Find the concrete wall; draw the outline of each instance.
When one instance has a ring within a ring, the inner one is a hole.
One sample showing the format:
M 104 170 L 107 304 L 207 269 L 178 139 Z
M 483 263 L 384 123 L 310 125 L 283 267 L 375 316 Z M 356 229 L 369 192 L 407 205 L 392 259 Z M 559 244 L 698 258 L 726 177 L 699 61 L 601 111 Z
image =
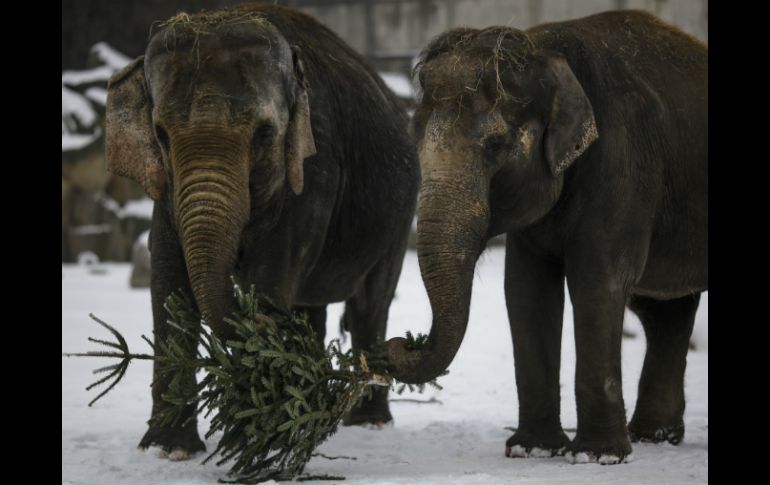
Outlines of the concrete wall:
M 312 15 L 334 30 L 348 43 L 371 59 L 380 69 L 409 70 L 405 62 L 415 56 L 431 38 L 450 28 L 458 26 L 483 27 L 494 25 L 507 25 L 522 29 L 544 22 L 572 19 L 612 9 L 640 9 L 649 11 L 674 24 L 703 41 L 708 42 L 708 0 L 369 0 L 286 0 L 279 3 L 296 7 Z

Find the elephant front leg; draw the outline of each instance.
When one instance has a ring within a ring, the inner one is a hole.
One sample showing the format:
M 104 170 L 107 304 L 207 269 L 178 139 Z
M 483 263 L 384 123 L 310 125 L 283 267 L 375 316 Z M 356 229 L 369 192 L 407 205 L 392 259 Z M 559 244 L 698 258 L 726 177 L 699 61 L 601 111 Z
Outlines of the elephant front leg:
M 384 342 L 386 332 L 389 307 L 393 298 L 401 267 L 400 258 L 397 264 L 393 262 L 381 262 L 374 267 L 354 296 L 346 300 L 342 323 L 343 328 L 351 332 L 353 351 L 371 351 Z M 369 400 L 365 398 L 343 419 L 343 425 L 372 425 L 378 428 L 392 421 L 388 400 L 389 387 L 373 386 Z
M 325 305 L 321 306 L 298 306 L 294 308 L 294 312 L 306 315 L 309 325 L 313 330 L 317 341 L 323 349 L 325 345 L 327 310 Z
M 628 307 L 637 314 L 642 322 L 647 340 L 647 349 L 639 385 L 637 402 L 633 417 L 628 425 L 632 441 L 662 442 L 666 441 L 675 445 L 682 441 L 684 434 L 684 423 L 683 416 L 685 407 L 684 388 L 684 378 L 689 341 L 691 335 L 700 298 L 700 293 L 672 300 L 663 301 L 640 297 L 632 297 Z
M 571 278 L 569 272 L 567 277 L 574 310 L 576 350 L 576 381 L 575 386 L 577 409 L 577 433 L 571 445 L 571 462 L 597 462 L 601 464 L 615 464 L 625 462 L 632 451 L 627 429 L 622 387 L 621 364 L 621 345 L 624 309 L 626 297 L 621 285 L 609 277 L 596 272 L 582 271 L 579 277 Z
M 197 336 L 183 335 L 177 330 L 167 324 L 168 315 L 163 305 L 167 296 L 171 293 L 180 289 L 192 299 L 192 295 L 183 256 L 174 232 L 170 227 L 156 204 L 150 237 L 151 259 L 151 289 L 154 339 L 156 343 L 172 337 L 193 357 L 197 350 Z M 205 446 L 198 435 L 196 405 L 192 404 L 186 407 L 176 421 L 171 423 L 162 422 L 161 415 L 172 406 L 162 398 L 169 390 L 172 376 L 164 372 L 163 364 L 154 360 L 153 369 L 152 398 L 153 402 L 151 418 L 148 422 L 149 428 L 140 442 L 138 447 L 145 449 L 150 446 L 158 446 L 173 460 L 187 460 L 194 452 L 205 451 Z M 196 385 L 195 373 L 191 371 L 182 377 L 181 385 L 188 389 Z
M 564 276 L 562 264 L 531 253 L 515 235 L 509 235 L 507 245 L 505 283 L 506 301 L 512 334 L 519 405 L 519 423 L 516 432 L 506 441 L 506 457 L 537 457 L 563 455 L 569 443 L 560 423 L 560 396 L 559 375 L 564 296 Z

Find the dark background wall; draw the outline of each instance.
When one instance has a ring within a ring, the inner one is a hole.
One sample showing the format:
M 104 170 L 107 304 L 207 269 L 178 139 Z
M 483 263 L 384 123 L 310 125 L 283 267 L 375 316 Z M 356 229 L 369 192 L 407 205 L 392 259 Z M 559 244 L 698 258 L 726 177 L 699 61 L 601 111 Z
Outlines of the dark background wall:
M 316 17 L 336 32 L 353 47 L 377 63 L 384 63 L 389 59 L 406 59 L 411 57 L 434 36 L 449 28 L 460 25 L 475 27 L 504 24 L 523 29 L 545 21 L 556 21 L 579 17 L 611 9 L 631 8 L 647 10 L 676 25 L 704 41 L 708 41 L 708 0 L 281 0 L 276 3 L 296 7 Z M 143 52 L 152 22 L 170 17 L 179 11 L 192 12 L 242 3 L 234 0 L 135 0 L 127 1 L 93 0 L 62 0 L 62 70 L 86 67 L 89 47 L 102 40 L 133 58 Z
M 225 5 L 241 3 L 230 0 L 118 0 L 62 0 L 62 69 L 81 69 L 86 67 L 90 47 L 103 40 L 130 57 L 136 57 L 143 52 L 147 41 L 150 27 L 154 21 L 166 19 L 179 11 L 197 11 L 203 8 L 214 9 Z

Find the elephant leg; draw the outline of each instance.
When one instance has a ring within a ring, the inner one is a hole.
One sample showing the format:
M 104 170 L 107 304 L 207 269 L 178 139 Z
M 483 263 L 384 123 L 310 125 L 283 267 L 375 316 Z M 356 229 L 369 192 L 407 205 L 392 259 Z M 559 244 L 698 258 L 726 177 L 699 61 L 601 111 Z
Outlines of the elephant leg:
M 168 316 L 163 306 L 166 298 L 169 294 L 180 289 L 193 299 L 180 245 L 163 212 L 156 203 L 150 237 L 151 261 L 151 291 L 153 318 L 154 323 L 153 330 L 155 343 L 172 337 L 193 357 L 197 350 L 197 338 L 188 335 L 184 335 L 166 323 Z M 198 435 L 196 405 L 188 405 L 174 423 L 161 423 L 160 415 L 172 405 L 163 400 L 163 395 L 168 392 L 172 375 L 164 375 L 163 365 L 154 360 L 153 369 L 152 398 L 153 402 L 151 418 L 148 422 L 149 428 L 140 442 L 138 447 L 145 449 L 150 446 L 158 446 L 168 453 L 171 459 L 186 459 L 194 452 L 205 451 L 205 446 Z M 182 385 L 190 388 L 196 385 L 195 372 L 190 372 L 183 377 Z
M 393 298 L 400 273 L 403 257 L 403 251 L 399 259 L 382 261 L 373 268 L 355 294 L 346 301 L 341 326 L 351 332 L 353 350 L 371 351 L 376 347 L 383 344 L 385 337 L 389 307 Z M 389 388 L 374 386 L 369 399 L 364 398 L 343 420 L 344 426 L 368 424 L 379 426 L 392 421 L 388 400 Z
M 685 405 L 684 392 L 684 377 L 688 347 L 700 298 L 700 293 L 676 299 L 664 301 L 641 297 L 632 297 L 629 302 L 629 308 L 638 315 L 643 325 L 647 341 L 647 349 L 639 385 L 637 403 L 629 428 L 632 441 L 660 442 L 665 441 L 675 445 L 682 441 L 684 434 L 684 424 L 683 417 Z
M 577 433 L 571 445 L 571 459 L 575 462 L 597 462 L 603 464 L 625 463 L 632 450 L 628 435 L 622 388 L 621 355 L 621 343 L 626 295 L 623 281 L 606 269 L 614 267 L 610 263 L 587 267 L 579 264 L 571 269 L 567 266 L 567 279 L 574 310 L 576 357 L 575 388 L 577 408 Z
M 323 347 L 325 342 L 326 330 L 327 309 L 325 305 L 323 306 L 299 306 L 294 308 L 294 311 L 298 313 L 307 313 L 308 322 L 313 330 L 319 343 Z
M 562 263 L 532 254 L 516 236 L 508 234 L 506 253 L 505 294 L 512 336 L 519 405 L 519 422 L 516 432 L 506 441 L 506 456 L 513 457 L 544 456 L 554 456 L 563 454 L 570 442 L 560 423 L 560 394 L 559 377 L 564 298 L 564 274 Z

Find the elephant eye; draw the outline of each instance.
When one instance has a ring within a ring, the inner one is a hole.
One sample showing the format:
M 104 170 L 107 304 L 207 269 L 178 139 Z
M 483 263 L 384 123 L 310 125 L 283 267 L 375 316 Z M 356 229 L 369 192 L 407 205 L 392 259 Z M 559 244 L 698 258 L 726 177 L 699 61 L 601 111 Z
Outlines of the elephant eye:
M 165 129 L 156 123 L 155 128 L 155 133 L 157 140 L 161 147 L 161 148 L 167 157 L 170 149 L 170 144 L 169 137 Z
M 492 135 L 488 137 L 484 140 L 483 145 L 485 153 L 491 156 L 495 156 L 496 155 L 505 148 L 506 143 L 506 139 L 504 135 L 499 134 L 497 135 Z
M 255 133 L 255 140 L 267 140 L 271 139 L 274 133 L 274 127 L 270 123 L 261 124 L 257 129 Z
M 255 131 L 252 141 L 252 147 L 254 154 L 256 160 L 260 160 L 263 156 L 265 152 L 265 147 L 271 143 L 275 130 L 272 124 L 268 123 L 263 123 Z

